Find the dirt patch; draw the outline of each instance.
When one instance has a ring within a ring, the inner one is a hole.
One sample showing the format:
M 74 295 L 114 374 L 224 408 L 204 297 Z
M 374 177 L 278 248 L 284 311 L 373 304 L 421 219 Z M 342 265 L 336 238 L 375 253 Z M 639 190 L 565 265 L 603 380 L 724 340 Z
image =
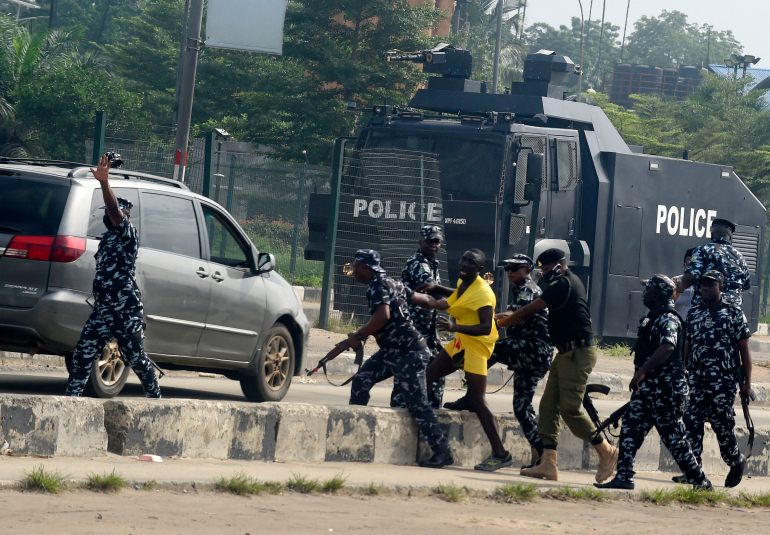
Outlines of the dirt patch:
M 512 533 L 658 533 L 675 528 L 677 534 L 702 533 L 707 524 L 710 532 L 765 533 L 770 514 L 764 510 L 749 511 L 720 507 L 655 506 L 621 500 L 604 503 L 566 502 L 542 499 L 527 503 L 500 503 L 484 499 L 469 498 L 455 504 L 431 497 L 302 495 L 293 493 L 241 497 L 215 492 L 186 492 L 126 490 L 115 494 L 79 491 L 57 496 L 15 492 L 0 492 L 1 505 L 5 532 L 48 535 L 53 532 L 93 534 L 112 533 L 215 533 L 219 534 L 304 533 L 420 533 L 445 535 L 459 533 L 507 534 Z

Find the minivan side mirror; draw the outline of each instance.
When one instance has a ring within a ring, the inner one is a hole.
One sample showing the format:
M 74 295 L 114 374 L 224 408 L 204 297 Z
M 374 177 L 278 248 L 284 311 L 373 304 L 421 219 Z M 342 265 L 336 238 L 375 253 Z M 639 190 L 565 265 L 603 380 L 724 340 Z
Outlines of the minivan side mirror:
M 276 262 L 275 257 L 273 254 L 263 252 L 258 254 L 257 263 L 257 271 L 261 273 L 269 272 L 274 270 L 276 266 Z

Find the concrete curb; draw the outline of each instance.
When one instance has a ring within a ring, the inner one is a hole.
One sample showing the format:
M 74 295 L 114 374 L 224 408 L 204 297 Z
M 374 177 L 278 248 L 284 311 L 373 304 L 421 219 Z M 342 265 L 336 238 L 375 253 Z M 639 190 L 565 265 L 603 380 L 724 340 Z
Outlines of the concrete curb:
M 107 450 L 107 434 L 105 428 L 104 412 L 101 402 L 91 399 L 50 396 L 1 395 L 0 400 L 0 434 L 14 452 L 21 454 L 51 456 L 98 456 L 105 455 Z

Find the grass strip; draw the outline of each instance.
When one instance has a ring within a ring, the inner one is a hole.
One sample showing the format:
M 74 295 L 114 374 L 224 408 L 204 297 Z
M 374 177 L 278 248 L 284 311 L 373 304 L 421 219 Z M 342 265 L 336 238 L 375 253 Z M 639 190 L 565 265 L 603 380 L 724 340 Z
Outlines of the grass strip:
M 245 475 L 245 473 L 241 472 L 227 478 L 223 476 L 218 479 L 215 483 L 216 489 L 238 495 L 252 495 L 259 494 L 268 490 L 267 485 L 259 482 L 255 479 Z
M 42 464 L 34 468 L 29 472 L 25 472 L 25 477 L 21 482 L 22 487 L 28 490 L 51 493 L 60 493 L 64 491 L 68 488 L 68 484 L 67 479 L 69 476 L 58 471 L 48 471 Z
M 286 487 L 291 490 L 302 493 L 312 493 L 321 490 L 322 486 L 318 479 L 312 479 L 307 476 L 303 476 L 298 474 L 292 473 L 292 477 L 286 482 Z
M 115 492 L 124 488 L 128 485 L 128 481 L 118 474 L 116 472 L 114 468 L 110 474 L 105 473 L 102 475 L 92 473 L 88 475 L 87 486 L 89 489 L 93 490 L 109 492 Z
M 467 494 L 465 488 L 458 486 L 452 482 L 446 484 L 438 483 L 438 496 L 449 502 L 458 502 L 466 498 Z
M 734 501 L 726 489 L 696 489 L 688 485 L 679 485 L 673 489 L 668 489 L 658 488 L 650 490 L 644 490 L 640 491 L 640 496 L 642 501 L 648 502 L 660 505 L 667 505 L 675 502 L 678 503 L 696 505 L 711 505 L 723 503 L 730 503 Z
M 497 493 L 505 498 L 509 501 L 515 500 L 516 501 L 530 501 L 539 495 L 536 485 L 530 484 L 514 483 L 516 484 L 506 484 L 497 488 Z
M 342 473 L 339 473 L 332 478 L 324 481 L 321 486 L 321 490 L 324 492 L 333 493 L 338 491 L 345 487 L 345 482 L 348 478 L 342 476 Z
M 597 489 L 592 486 L 587 486 L 578 488 L 567 486 L 549 489 L 541 493 L 543 497 L 547 497 L 560 500 L 587 501 L 610 501 L 610 496 L 607 492 Z

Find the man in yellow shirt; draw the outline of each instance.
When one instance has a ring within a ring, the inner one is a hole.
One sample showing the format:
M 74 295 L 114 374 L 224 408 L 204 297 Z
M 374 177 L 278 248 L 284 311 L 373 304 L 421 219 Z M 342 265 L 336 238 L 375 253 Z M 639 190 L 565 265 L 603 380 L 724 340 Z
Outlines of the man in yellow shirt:
M 418 291 L 433 294 L 438 300 L 436 308 L 446 311 L 457 319 L 455 324 L 444 318 L 438 318 L 437 323 L 438 328 L 455 334 L 455 338 L 441 350 L 436 358 L 427 368 L 428 389 L 433 382 L 454 372 L 459 368 L 464 370 L 471 410 L 476 413 L 492 447 L 492 455 L 474 468 L 481 470 L 492 471 L 511 465 L 513 461 L 509 452 L 505 450 L 496 427 L 494 417 L 485 400 L 487 377 L 487 361 L 491 356 L 499 334 L 493 324 L 494 308 L 497 302 L 494 293 L 489 286 L 479 275 L 486 261 L 484 253 L 476 248 L 465 252 L 459 263 L 460 280 L 456 289 L 449 288 L 429 283 L 419 286 Z

